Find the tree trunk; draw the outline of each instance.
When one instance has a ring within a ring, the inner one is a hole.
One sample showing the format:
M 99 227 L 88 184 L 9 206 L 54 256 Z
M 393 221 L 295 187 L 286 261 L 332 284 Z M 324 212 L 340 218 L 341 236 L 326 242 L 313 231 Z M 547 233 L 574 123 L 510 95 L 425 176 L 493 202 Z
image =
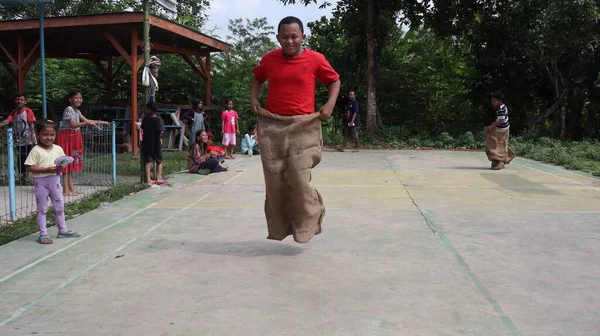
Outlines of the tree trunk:
M 565 139 L 566 135 L 566 113 L 567 109 L 565 107 L 561 107 L 560 110 L 560 139 L 563 140 Z
M 587 97 L 585 93 L 585 89 L 574 89 L 569 96 L 568 100 L 567 105 L 570 111 L 570 117 L 567 121 L 569 126 L 570 133 L 570 137 L 574 140 L 578 141 L 582 140 L 583 136 L 583 110 Z
M 376 107 L 376 125 L 378 129 L 383 129 L 383 120 L 381 115 L 380 112 L 379 104 L 377 104 Z
M 373 29 L 374 0 L 367 0 L 367 23 L 366 27 L 367 43 L 367 113 L 366 136 L 374 136 L 376 129 L 376 101 L 375 78 L 374 67 L 375 69 L 375 37 Z

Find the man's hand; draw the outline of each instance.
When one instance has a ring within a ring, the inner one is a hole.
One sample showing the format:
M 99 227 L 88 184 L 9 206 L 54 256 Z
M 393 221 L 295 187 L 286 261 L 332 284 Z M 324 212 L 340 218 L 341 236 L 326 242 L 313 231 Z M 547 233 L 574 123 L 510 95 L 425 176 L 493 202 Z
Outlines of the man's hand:
M 326 119 L 331 116 L 331 115 L 333 111 L 334 105 L 329 103 L 324 105 L 319 109 L 320 116 L 318 117 L 322 120 Z
M 251 102 L 251 111 L 254 115 L 258 115 L 258 111 L 261 107 L 260 103 L 258 99 L 252 99 Z
M 57 166 L 54 166 L 46 168 L 46 172 L 49 173 L 56 173 L 59 168 Z

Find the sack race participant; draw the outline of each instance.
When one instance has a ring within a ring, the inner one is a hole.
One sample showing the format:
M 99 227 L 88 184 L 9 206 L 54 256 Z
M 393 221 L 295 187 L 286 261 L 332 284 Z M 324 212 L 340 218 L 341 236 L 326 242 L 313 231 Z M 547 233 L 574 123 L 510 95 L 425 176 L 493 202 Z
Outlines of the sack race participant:
M 277 38 L 282 48 L 265 53 L 259 65 L 253 69 L 254 77 L 252 85 L 251 102 L 252 113 L 259 115 L 258 136 L 266 188 L 265 212 L 268 229 L 268 239 L 282 240 L 291 234 L 297 243 L 306 243 L 322 231 L 322 221 L 325 214 L 325 207 L 321 196 L 318 191 L 310 186 L 311 171 L 321 160 L 322 137 L 321 128 L 321 120 L 331 116 L 340 88 L 339 76 L 322 54 L 303 48 L 302 43 L 306 38 L 301 20 L 294 17 L 286 17 L 279 23 Z M 316 114 L 314 111 L 317 79 L 329 89 L 328 101 Z M 258 98 L 265 81 L 269 82 L 266 105 L 266 109 L 261 108 Z

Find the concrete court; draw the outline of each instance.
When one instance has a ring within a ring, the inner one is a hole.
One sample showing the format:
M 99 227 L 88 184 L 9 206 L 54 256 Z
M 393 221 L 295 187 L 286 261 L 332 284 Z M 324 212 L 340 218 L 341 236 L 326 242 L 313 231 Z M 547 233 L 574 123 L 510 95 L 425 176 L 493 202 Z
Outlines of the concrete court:
M 230 172 L 203 177 L 189 174 L 175 175 L 168 187 L 153 188 L 69 221 L 67 225 L 85 235 L 78 240 L 56 240 L 50 247 L 34 243 L 35 235 L 0 247 L 0 335 L 410 335 L 599 335 L 600 331 L 600 179 L 519 158 L 504 170 L 492 172 L 483 153 L 423 151 L 371 151 L 338 153 L 327 151 L 313 175 L 313 183 L 321 192 L 328 208 L 323 233 L 304 246 L 287 239 L 283 243 L 267 240 L 263 210 L 264 188 L 259 157 L 239 158 Z

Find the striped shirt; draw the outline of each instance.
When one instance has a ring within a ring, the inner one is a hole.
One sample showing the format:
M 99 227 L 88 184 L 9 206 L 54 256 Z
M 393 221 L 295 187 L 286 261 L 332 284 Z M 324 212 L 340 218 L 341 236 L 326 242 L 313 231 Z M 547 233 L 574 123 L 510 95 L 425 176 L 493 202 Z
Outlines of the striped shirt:
M 503 104 L 496 108 L 496 122 L 501 122 L 501 124 L 497 126 L 498 131 L 499 130 L 508 130 L 510 126 L 508 114 L 508 108 Z

